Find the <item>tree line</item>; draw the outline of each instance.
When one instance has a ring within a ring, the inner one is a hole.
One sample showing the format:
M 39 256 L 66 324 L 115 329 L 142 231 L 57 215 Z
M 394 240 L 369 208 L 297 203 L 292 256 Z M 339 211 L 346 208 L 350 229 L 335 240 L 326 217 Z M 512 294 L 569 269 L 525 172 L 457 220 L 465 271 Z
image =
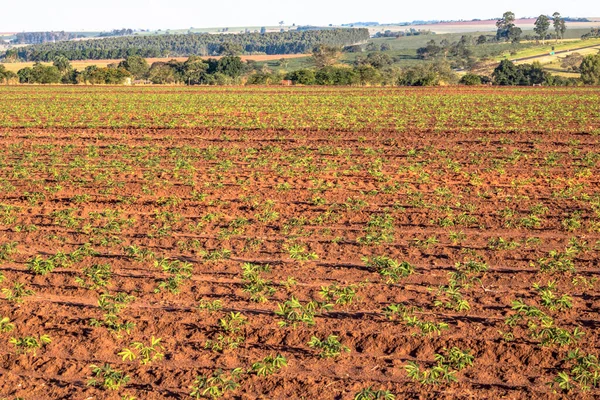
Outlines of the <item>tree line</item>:
M 120 62 L 111 64 L 107 67 L 89 66 L 82 71 L 74 69 L 67 57 L 57 57 L 51 66 L 37 63 L 32 67 L 24 68 L 15 73 L 8 71 L 0 63 L 0 82 L 18 81 L 24 84 L 32 83 L 43 84 L 122 84 L 128 79 L 157 84 L 216 85 L 246 84 L 265 85 L 278 85 L 285 81 L 298 85 L 370 85 L 393 86 L 431 86 L 449 84 L 475 85 L 488 84 L 508 86 L 527 85 L 600 85 L 600 54 L 581 57 L 579 70 L 582 79 L 564 78 L 547 73 L 539 63 L 516 65 L 508 60 L 502 61 L 490 76 L 486 76 L 469 73 L 460 77 L 446 59 L 439 59 L 423 62 L 410 68 L 399 68 L 393 65 L 393 60 L 388 54 L 377 51 L 356 58 L 352 65 L 339 65 L 340 48 L 321 45 L 313 51 L 313 68 L 304 68 L 289 72 L 274 71 L 265 65 L 249 60 L 245 62 L 236 56 L 228 56 L 218 59 L 210 58 L 206 60 L 193 55 L 185 61 L 173 60 L 149 64 L 142 56 L 131 56 Z M 280 65 L 286 60 L 279 60 Z
M 321 45 L 344 46 L 365 41 L 370 38 L 368 29 L 330 29 L 326 30 L 292 31 L 268 33 L 226 34 L 186 34 L 112 37 L 104 39 L 47 43 L 7 50 L 3 58 L 14 60 L 51 62 L 60 55 L 70 60 L 101 59 L 121 59 L 135 55 L 147 58 L 182 57 L 194 55 L 207 56 L 230 55 L 232 49 L 241 54 L 299 54 L 311 52 L 314 47 Z
M 82 37 L 84 36 L 79 34 L 61 31 L 59 32 L 22 32 L 15 34 L 15 38 L 11 40 L 11 44 L 41 44 L 45 43 L 52 42 L 66 41 Z

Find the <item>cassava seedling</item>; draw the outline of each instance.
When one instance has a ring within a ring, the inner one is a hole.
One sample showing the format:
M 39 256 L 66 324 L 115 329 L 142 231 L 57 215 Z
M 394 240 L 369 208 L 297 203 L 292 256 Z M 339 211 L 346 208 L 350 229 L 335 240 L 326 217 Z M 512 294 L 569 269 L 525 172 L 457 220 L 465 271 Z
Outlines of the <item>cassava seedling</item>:
M 117 390 L 128 383 L 130 379 L 130 377 L 120 370 L 114 369 L 110 364 L 106 363 L 102 366 L 90 365 L 93 375 L 87 382 L 87 386 L 91 386 L 107 390 Z

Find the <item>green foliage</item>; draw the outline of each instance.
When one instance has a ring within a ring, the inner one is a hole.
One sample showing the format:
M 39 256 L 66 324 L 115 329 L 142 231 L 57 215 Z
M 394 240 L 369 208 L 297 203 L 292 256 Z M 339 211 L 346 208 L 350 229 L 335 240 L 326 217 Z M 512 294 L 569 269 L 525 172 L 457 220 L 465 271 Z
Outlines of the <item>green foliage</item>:
M 140 359 L 140 364 L 144 365 L 164 359 L 164 355 L 161 351 L 165 349 L 160 343 L 162 339 L 152 336 L 149 344 L 146 345 L 142 342 L 131 342 L 131 348 L 125 348 L 117 354 L 122 357 L 123 361 L 129 360 L 131 361 L 139 357 Z
M 409 308 L 402 304 L 390 304 L 382 310 L 383 314 L 390 320 L 394 321 L 399 320 L 406 326 L 410 328 L 414 327 L 418 329 L 419 333 L 412 333 L 413 336 L 417 335 L 426 336 L 433 336 L 434 334 L 441 335 L 443 330 L 448 330 L 449 328 L 448 324 L 442 322 L 438 323 L 430 321 L 426 321 L 421 319 L 416 315 L 417 309 L 413 307 Z
M 411 379 L 425 385 L 437 385 L 443 383 L 457 382 L 456 373 L 468 367 L 473 365 L 474 359 L 469 350 L 464 351 L 456 347 L 454 347 L 449 350 L 445 349 L 446 355 L 438 354 L 435 355 L 436 364 L 428 369 L 423 369 L 415 362 L 409 362 L 405 367 L 406 372 Z
M 32 336 L 16 337 L 12 337 L 8 342 L 16 347 L 17 354 L 22 353 L 31 353 L 35 356 L 37 356 L 37 350 L 41 349 L 48 345 L 52 340 L 48 335 L 44 334 L 38 337 Z
M 135 327 L 135 323 L 121 319 L 119 315 L 125 307 L 135 299 L 135 297 L 122 292 L 113 295 L 107 293 L 99 295 L 98 306 L 103 312 L 103 318 L 99 320 L 95 319 L 90 319 L 90 325 L 96 327 L 106 327 L 109 331 L 118 337 L 122 336 L 123 332 L 130 334 L 131 330 Z
M 330 304 L 320 303 L 313 301 L 311 301 L 303 305 L 296 297 L 291 296 L 291 298 L 282 303 L 278 303 L 275 314 L 283 319 L 277 323 L 280 327 L 284 327 L 291 325 L 295 328 L 300 322 L 310 327 L 315 325 L 314 317 L 324 310 L 330 310 L 333 306 Z
M 335 284 L 328 286 L 322 286 L 320 292 L 320 296 L 327 302 L 334 302 L 339 305 L 348 305 L 352 303 L 356 295 L 356 291 L 357 285 L 351 285 L 344 287 Z
M 308 346 L 316 349 L 320 350 L 319 356 L 322 358 L 334 358 L 339 356 L 343 352 L 350 352 L 350 349 L 348 347 L 341 344 L 338 339 L 338 336 L 333 335 L 329 335 L 327 338 L 322 340 L 315 336 L 312 336 L 311 340 L 308 342 Z
M 386 280 L 387 284 L 398 283 L 403 278 L 410 276 L 415 272 L 415 267 L 407 262 L 400 263 L 397 261 L 385 256 L 370 257 L 372 258 L 364 257 L 361 259 L 366 265 L 368 267 L 376 269 Z
M 394 238 L 394 230 L 395 232 L 393 217 L 388 214 L 377 214 L 369 216 L 371 217 L 365 228 L 365 236 L 359 237 L 357 240 L 358 243 L 368 245 L 378 245 L 384 243 L 384 242 L 389 243 L 393 242 Z
M 370 37 L 367 29 L 335 29 L 331 30 L 302 30 L 277 33 L 216 34 L 212 35 L 159 35 L 129 36 L 100 39 L 89 41 L 65 41 L 54 43 L 49 43 L 17 48 L 18 57 L 27 61 L 52 61 L 56 55 L 63 55 L 70 60 L 92 59 L 123 59 L 131 56 L 132 52 L 142 57 L 180 56 L 199 55 L 215 55 L 226 53 L 224 46 L 239 46 L 244 53 L 288 54 L 293 53 L 303 54 L 310 53 L 316 46 L 323 44 L 341 46 L 366 40 Z
M 278 372 L 283 367 L 287 366 L 287 360 L 284 356 L 280 354 L 270 355 L 266 357 L 262 360 L 252 364 L 251 371 L 253 372 L 258 376 L 268 376 Z
M 34 294 L 34 290 L 26 289 L 25 284 L 17 282 L 15 282 L 12 288 L 2 288 L 2 292 L 7 300 L 17 303 L 22 303 L 25 297 L 31 296 Z
M 92 266 L 84 268 L 82 272 L 83 276 L 82 278 L 78 277 L 75 278 L 76 283 L 85 288 L 94 290 L 106 287 L 109 283 L 112 277 L 112 273 L 110 264 L 93 264 Z
M 197 399 L 204 398 L 210 398 L 215 399 L 223 397 L 229 392 L 233 392 L 240 386 L 239 381 L 244 371 L 240 368 L 237 368 L 227 373 L 220 369 L 218 369 L 210 376 L 203 375 L 197 376 L 192 386 L 192 390 L 190 396 Z
M 244 326 L 248 323 L 247 318 L 238 312 L 231 312 L 219 320 L 219 325 L 220 331 L 213 340 L 207 340 L 204 347 L 216 352 L 220 352 L 227 348 L 232 349 L 238 348 L 245 340 L 245 336 L 242 331 Z
M 15 328 L 15 324 L 11 323 L 9 318 L 7 317 L 0 317 L 0 333 L 6 333 L 11 331 Z
M 591 354 L 586 354 L 578 348 L 570 352 L 564 360 L 569 369 L 559 372 L 557 376 L 550 384 L 552 387 L 556 385 L 565 392 L 569 392 L 578 387 L 583 393 L 600 387 L 600 364 L 597 357 Z
M 128 383 L 131 378 L 122 371 L 114 369 L 110 364 L 106 363 L 102 366 L 90 365 L 93 375 L 87 382 L 87 386 L 91 386 L 104 389 L 105 390 L 117 390 Z
M 396 396 L 389 391 L 385 390 L 375 390 L 371 388 L 373 387 L 369 387 L 362 390 L 355 394 L 354 400 L 395 400 Z
M 271 281 L 262 278 L 260 274 L 265 272 L 269 272 L 271 266 L 267 265 L 258 265 L 249 263 L 245 263 L 242 267 L 243 273 L 242 277 L 245 282 L 243 292 L 249 293 L 251 301 L 260 302 L 264 302 L 268 301 L 268 298 L 275 294 L 276 290 Z

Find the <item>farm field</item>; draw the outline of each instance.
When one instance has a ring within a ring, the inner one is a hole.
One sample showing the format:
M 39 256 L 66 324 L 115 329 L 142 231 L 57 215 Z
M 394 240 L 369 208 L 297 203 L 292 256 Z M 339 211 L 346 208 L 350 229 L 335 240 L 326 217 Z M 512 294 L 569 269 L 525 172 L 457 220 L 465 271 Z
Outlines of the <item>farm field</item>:
M 266 399 L 319 399 L 594 398 L 599 396 L 600 239 L 600 88 L 444 88 L 210 87 L 5 87 L 0 90 L 0 398 L 49 399 L 179 399 L 202 398 Z

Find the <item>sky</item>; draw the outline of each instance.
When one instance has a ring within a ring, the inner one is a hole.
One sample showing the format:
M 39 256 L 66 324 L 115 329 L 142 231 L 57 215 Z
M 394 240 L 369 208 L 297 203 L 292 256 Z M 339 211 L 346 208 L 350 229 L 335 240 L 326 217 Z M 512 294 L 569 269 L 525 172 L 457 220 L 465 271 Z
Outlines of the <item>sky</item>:
M 274 26 L 283 20 L 286 24 L 309 25 L 339 24 L 362 21 L 373 21 L 384 23 L 424 20 L 486 19 L 500 17 L 504 11 L 511 10 L 519 17 L 531 17 L 560 11 L 563 16 L 580 17 L 600 17 L 600 0 L 572 0 L 567 2 L 560 0 L 533 1 L 529 0 L 482 1 L 478 0 L 436 0 L 422 1 L 390 0 L 367 1 L 349 0 L 300 0 L 294 1 L 278 0 L 239 0 L 217 1 L 193 0 L 104 0 L 100 1 L 28 0 L 25 8 L 19 0 L 3 0 L 1 8 L 0 32 L 43 31 L 94 31 L 124 28 L 139 29 L 180 29 L 217 27 Z

